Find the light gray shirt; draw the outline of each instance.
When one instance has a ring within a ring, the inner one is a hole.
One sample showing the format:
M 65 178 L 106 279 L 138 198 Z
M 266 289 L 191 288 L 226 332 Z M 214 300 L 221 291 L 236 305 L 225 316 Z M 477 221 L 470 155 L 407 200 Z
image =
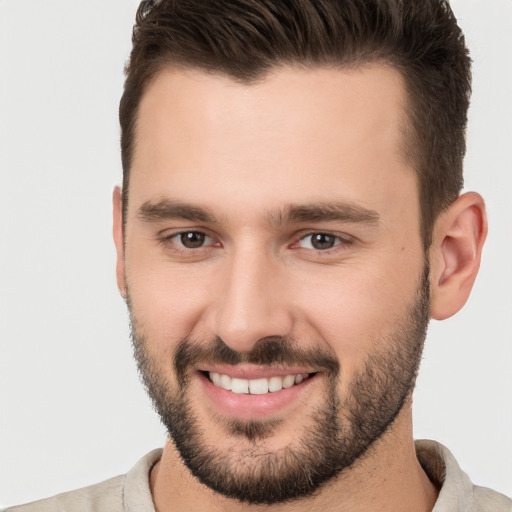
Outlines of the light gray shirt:
M 127 474 L 110 479 L 98 484 L 58 495 L 54 497 L 7 509 L 3 512 L 155 512 L 149 484 L 149 476 L 151 469 L 160 458 L 163 450 L 159 449 L 146 454 Z M 433 441 L 422 440 L 415 443 L 418 459 L 431 480 L 440 490 L 438 499 L 432 512 L 512 512 L 512 500 L 490 489 L 473 485 L 468 477 L 460 468 L 452 454 L 442 445 Z

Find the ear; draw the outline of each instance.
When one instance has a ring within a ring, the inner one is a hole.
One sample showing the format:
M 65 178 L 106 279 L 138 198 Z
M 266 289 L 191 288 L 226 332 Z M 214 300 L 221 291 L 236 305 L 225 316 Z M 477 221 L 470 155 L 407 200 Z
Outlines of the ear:
M 124 235 L 122 209 L 122 197 L 121 188 L 117 186 L 114 188 L 113 195 L 113 236 L 117 254 L 116 273 L 118 288 L 123 298 L 126 299 L 125 258 Z
M 432 245 L 430 249 L 431 279 L 431 317 L 440 320 L 451 317 L 462 308 L 468 299 L 479 269 L 483 245 L 487 234 L 487 221 L 484 200 L 479 194 L 471 192 L 462 195 L 443 212 L 437 220 L 434 228 Z

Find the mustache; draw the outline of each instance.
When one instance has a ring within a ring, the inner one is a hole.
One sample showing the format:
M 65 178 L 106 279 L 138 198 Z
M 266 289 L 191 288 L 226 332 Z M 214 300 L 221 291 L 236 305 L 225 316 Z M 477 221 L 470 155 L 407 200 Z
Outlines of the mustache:
M 179 343 L 175 353 L 173 362 L 175 370 L 180 382 L 186 382 L 189 369 L 200 364 L 224 364 L 229 365 L 252 364 L 262 366 L 300 366 L 313 368 L 318 372 L 322 372 L 338 376 L 340 369 L 340 365 L 338 359 L 328 351 L 319 347 L 304 349 L 299 348 L 295 342 L 287 337 L 272 336 L 260 339 L 249 352 L 238 352 L 227 345 L 220 337 L 216 337 L 214 341 L 210 343 L 195 341 L 185 338 Z

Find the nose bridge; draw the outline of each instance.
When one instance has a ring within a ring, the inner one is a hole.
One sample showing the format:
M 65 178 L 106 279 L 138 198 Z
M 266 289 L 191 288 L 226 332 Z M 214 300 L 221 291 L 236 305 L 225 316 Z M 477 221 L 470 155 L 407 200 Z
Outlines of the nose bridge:
M 281 292 L 278 290 L 280 281 L 279 276 L 281 270 L 278 262 L 266 251 L 261 246 L 257 247 L 253 244 L 248 243 L 232 252 L 228 258 L 223 277 L 223 283 L 215 308 L 215 334 L 222 338 L 225 343 L 235 350 L 242 352 L 250 351 L 255 343 L 262 338 L 270 336 L 283 336 L 290 333 L 292 322 L 291 314 Z

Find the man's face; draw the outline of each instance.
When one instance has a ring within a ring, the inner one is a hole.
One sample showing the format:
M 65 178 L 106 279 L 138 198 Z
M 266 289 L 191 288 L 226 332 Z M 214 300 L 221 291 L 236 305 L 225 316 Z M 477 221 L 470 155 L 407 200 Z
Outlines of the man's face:
M 141 102 L 130 183 L 125 235 L 125 258 L 120 267 L 125 276 L 137 360 L 150 393 L 180 453 L 192 473 L 215 490 L 233 498 L 254 502 L 277 502 L 308 494 L 361 457 L 395 420 L 413 386 L 428 320 L 428 273 L 422 248 L 416 176 L 403 154 L 405 96 L 399 73 L 381 65 L 351 70 L 317 70 L 278 69 L 256 85 L 242 85 L 224 77 L 193 71 L 163 70 L 150 85 Z

